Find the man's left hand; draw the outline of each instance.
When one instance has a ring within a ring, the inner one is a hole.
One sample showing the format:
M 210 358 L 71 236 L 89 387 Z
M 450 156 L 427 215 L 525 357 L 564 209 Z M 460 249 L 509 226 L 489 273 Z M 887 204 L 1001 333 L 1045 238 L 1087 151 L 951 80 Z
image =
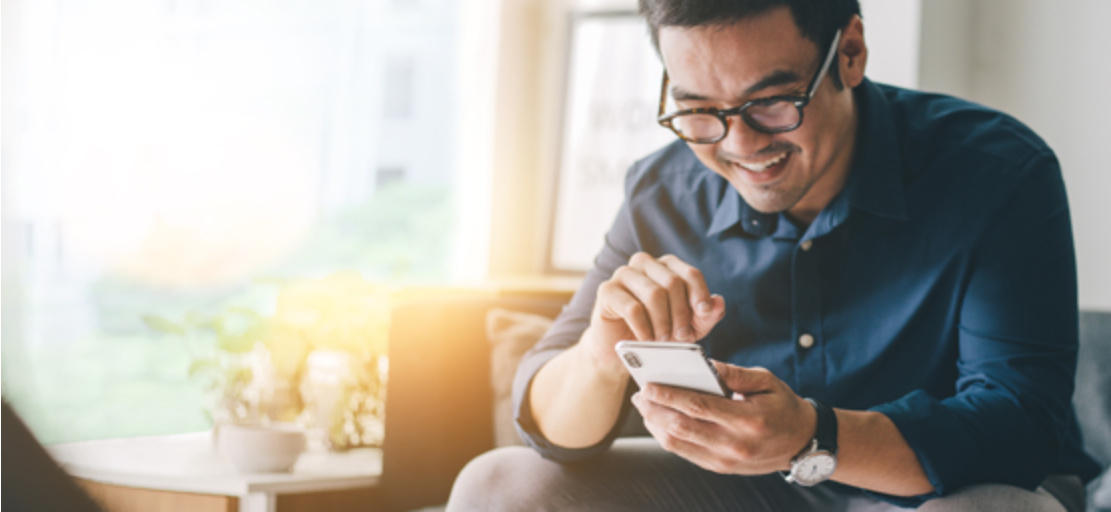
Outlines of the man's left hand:
M 790 469 L 790 460 L 805 448 L 815 434 L 817 420 L 814 408 L 766 369 L 741 367 L 715 361 L 717 369 L 727 386 L 736 393 L 732 399 L 672 387 L 650 384 L 633 396 L 633 402 L 640 412 L 648 430 L 666 450 L 673 452 L 708 470 L 725 474 L 755 475 Z

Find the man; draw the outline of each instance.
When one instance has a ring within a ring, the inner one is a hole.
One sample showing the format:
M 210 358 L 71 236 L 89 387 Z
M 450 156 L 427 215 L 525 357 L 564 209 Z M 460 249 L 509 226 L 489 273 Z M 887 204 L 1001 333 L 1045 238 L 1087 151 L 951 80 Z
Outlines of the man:
M 748 510 L 891 510 L 906 506 L 937 510 L 1080 510 L 1083 486 L 1099 469 L 1082 450 L 1071 400 L 1077 343 L 1076 276 L 1069 215 L 1061 175 L 1054 155 L 1037 136 L 1008 116 L 960 100 L 874 84 L 864 77 L 867 54 L 858 4 L 851 0 L 731 1 L 641 0 L 641 7 L 667 71 L 663 88 L 679 109 L 659 118 L 682 139 L 636 164 L 628 175 L 626 200 L 582 289 L 543 340 L 523 359 L 515 386 L 518 429 L 532 448 L 495 451 L 472 462 L 456 483 L 449 509 Z M 613 346 L 623 339 L 696 341 L 708 351 L 728 387 L 743 398 L 731 400 L 653 384 L 635 392 Z M 655 441 L 614 440 L 628 408 L 635 407 Z

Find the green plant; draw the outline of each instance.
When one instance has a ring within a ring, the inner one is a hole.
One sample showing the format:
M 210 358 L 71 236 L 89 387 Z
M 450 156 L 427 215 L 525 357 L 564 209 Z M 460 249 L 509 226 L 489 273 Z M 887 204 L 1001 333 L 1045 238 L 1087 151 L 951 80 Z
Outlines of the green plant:
M 153 330 L 183 338 L 193 357 L 188 374 L 203 381 L 208 399 L 205 407 L 213 422 L 262 423 L 299 420 L 324 431 L 324 442 L 333 449 L 380 443 L 384 397 L 386 344 L 390 306 L 390 291 L 366 282 L 357 272 L 342 272 L 318 279 L 296 279 L 280 283 L 274 315 L 264 316 L 249 308 L 231 307 L 214 316 L 190 312 L 179 323 L 158 315 L 145 315 L 142 320 Z M 311 379 L 306 379 L 307 365 L 312 352 L 336 354 L 336 366 L 323 373 L 331 377 L 321 381 L 319 368 Z M 335 388 L 321 392 L 321 386 Z
M 298 362 L 304 359 L 307 347 L 295 338 L 280 336 L 282 326 L 248 308 L 231 307 L 215 315 L 205 315 L 190 311 L 179 324 L 161 316 L 147 315 L 142 319 L 151 328 L 164 333 L 183 337 L 193 359 L 188 370 L 189 377 L 202 381 L 206 395 L 205 411 L 213 422 L 262 423 L 296 420 L 302 406 L 296 385 L 302 368 Z

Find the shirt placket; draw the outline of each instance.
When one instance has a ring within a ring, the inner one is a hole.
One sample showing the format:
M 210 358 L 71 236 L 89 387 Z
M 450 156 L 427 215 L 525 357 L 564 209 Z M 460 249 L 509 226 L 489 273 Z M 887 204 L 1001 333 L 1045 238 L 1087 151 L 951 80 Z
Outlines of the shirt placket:
M 826 379 L 824 360 L 824 338 L 821 327 L 821 287 L 818 263 L 819 245 L 815 239 L 805 238 L 795 246 L 792 258 L 792 321 L 793 346 L 795 353 L 795 391 L 802 396 L 823 398 Z

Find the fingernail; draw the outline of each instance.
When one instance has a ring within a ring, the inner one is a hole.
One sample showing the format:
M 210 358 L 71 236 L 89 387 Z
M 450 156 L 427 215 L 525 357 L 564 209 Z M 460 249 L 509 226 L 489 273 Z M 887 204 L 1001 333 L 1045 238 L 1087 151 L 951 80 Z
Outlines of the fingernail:
M 684 326 L 679 329 L 677 333 L 677 339 L 682 340 L 689 340 L 693 335 L 692 329 L 688 326 Z
M 712 304 L 708 301 L 701 301 L 697 306 L 697 310 L 699 314 L 709 314 L 712 310 Z

